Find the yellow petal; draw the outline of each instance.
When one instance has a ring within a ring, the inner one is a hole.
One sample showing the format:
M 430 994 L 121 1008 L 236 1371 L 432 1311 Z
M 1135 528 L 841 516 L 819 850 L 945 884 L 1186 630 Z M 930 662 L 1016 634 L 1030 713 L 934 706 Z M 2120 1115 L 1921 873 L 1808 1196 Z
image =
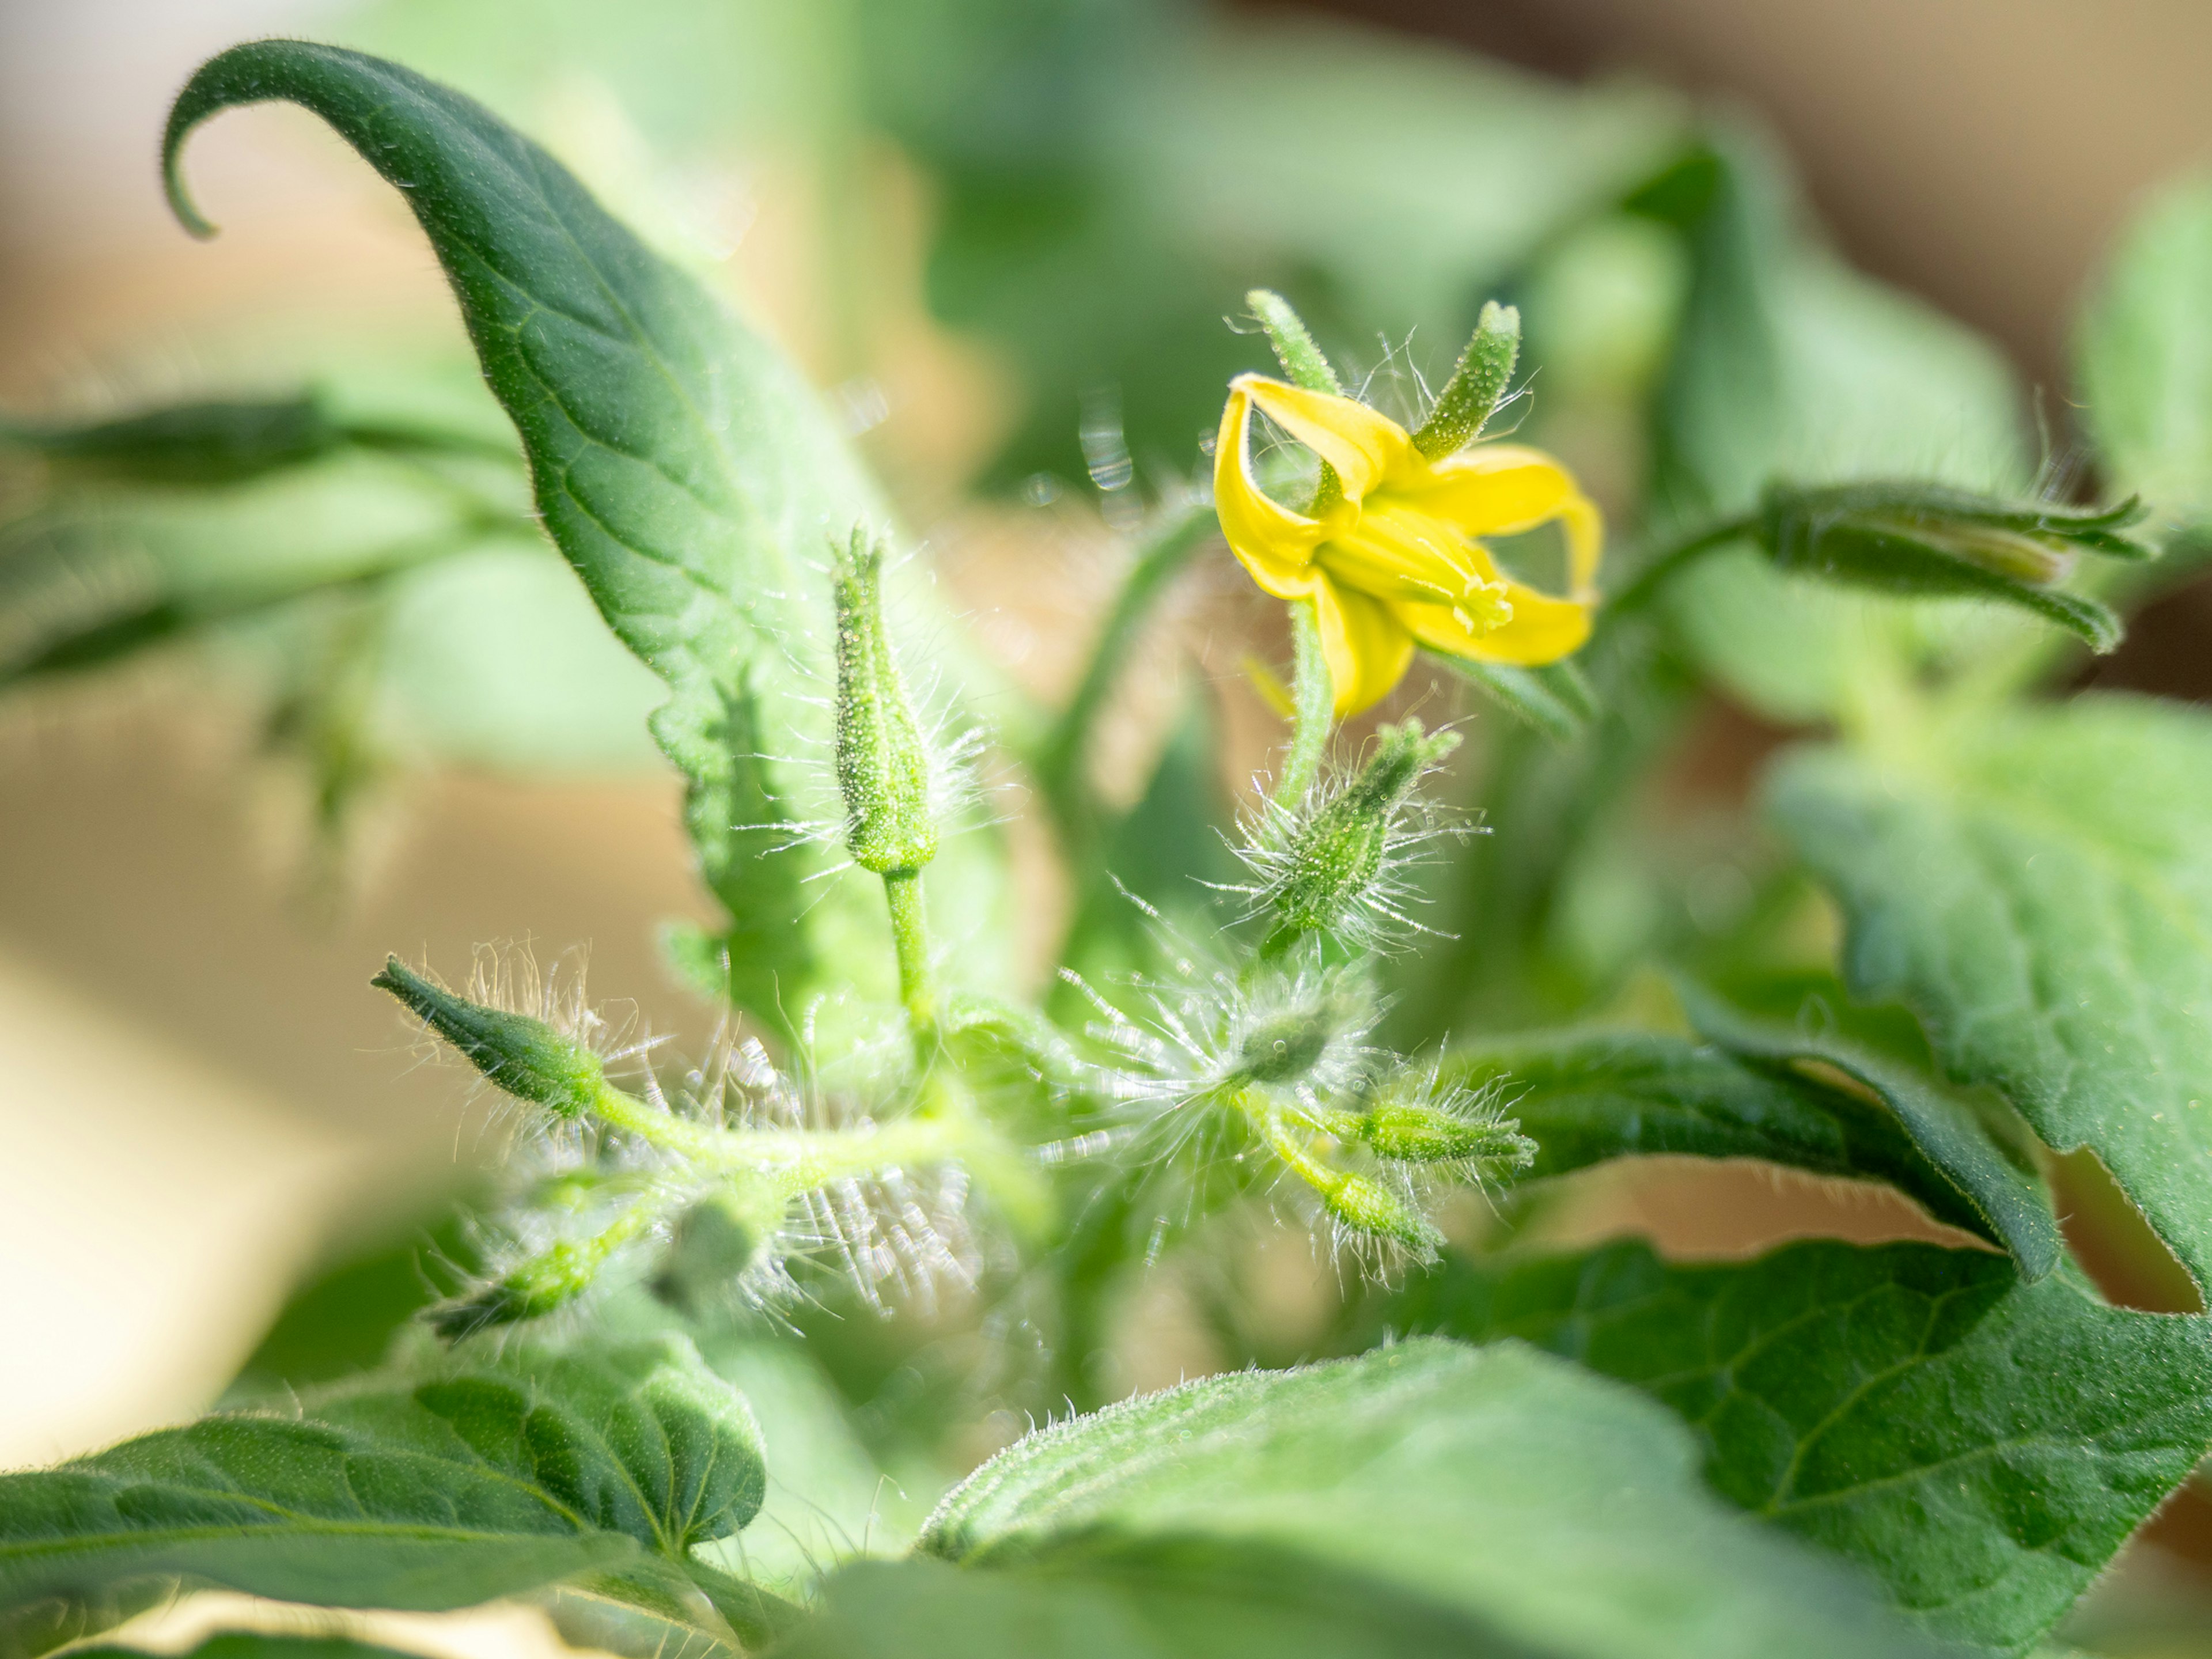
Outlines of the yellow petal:
M 1316 522 L 1277 504 L 1261 491 L 1250 476 L 1247 442 L 1252 401 L 1244 392 L 1232 386 L 1217 440 L 1214 465 L 1214 500 L 1225 540 L 1260 587 L 1276 597 L 1289 599 L 1309 597 L 1320 580 L 1309 561 L 1322 529 Z
M 1587 641 L 1591 628 L 1589 606 L 1574 600 L 1557 599 L 1516 582 L 1508 582 L 1504 597 L 1511 610 L 1510 618 L 1492 628 L 1464 607 L 1405 604 L 1393 606 L 1401 622 L 1422 645 L 1451 656 L 1528 666 L 1553 662 L 1571 654 Z
M 1387 696 L 1402 678 L 1411 660 L 1414 639 L 1389 605 L 1324 579 L 1315 590 L 1320 636 L 1333 681 L 1335 715 L 1340 720 L 1366 708 Z
M 1478 445 L 1395 485 L 1393 492 L 1425 511 L 1446 518 L 1468 536 L 1516 534 L 1559 520 L 1567 541 L 1571 583 L 1574 597 L 1583 601 L 1593 597 L 1602 541 L 1602 522 L 1597 508 L 1581 492 L 1571 475 L 1553 458 L 1534 448 L 1504 444 Z
M 1461 604 L 1495 575 L 1494 567 L 1445 520 L 1400 505 L 1393 499 L 1340 520 L 1332 519 L 1314 558 L 1335 581 L 1380 599 L 1437 605 Z
M 1241 391 L 1294 439 L 1308 447 L 1339 475 L 1347 501 L 1358 503 L 1382 478 L 1406 473 L 1419 465 L 1419 457 L 1405 428 L 1354 399 L 1306 390 L 1251 374 L 1232 381 L 1232 396 Z

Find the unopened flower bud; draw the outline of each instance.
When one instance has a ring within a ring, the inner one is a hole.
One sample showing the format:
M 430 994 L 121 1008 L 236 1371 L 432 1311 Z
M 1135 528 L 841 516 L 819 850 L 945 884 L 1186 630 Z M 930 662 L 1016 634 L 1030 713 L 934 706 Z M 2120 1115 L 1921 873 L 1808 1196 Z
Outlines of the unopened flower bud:
M 1456 733 L 1425 734 L 1417 720 L 1379 729 L 1375 753 L 1348 787 L 1321 806 L 1289 839 L 1272 899 L 1279 929 L 1292 934 L 1338 928 L 1380 877 L 1400 811 L 1422 774 L 1459 744 Z
M 475 1291 L 428 1310 L 425 1317 L 439 1335 L 450 1342 L 489 1327 L 515 1323 L 547 1316 L 574 1301 L 590 1287 L 602 1262 L 602 1253 L 589 1245 L 562 1240 Z
M 604 1085 L 604 1068 L 599 1056 L 539 1019 L 477 1004 L 415 973 L 394 956 L 370 983 L 390 993 L 457 1050 L 489 1082 L 507 1094 L 571 1119 L 590 1109 Z
M 1423 1256 L 1431 1255 L 1443 1242 L 1443 1235 L 1408 1202 L 1381 1182 L 1356 1172 L 1347 1172 L 1318 1189 L 1324 1207 L 1340 1224 L 1351 1231 L 1395 1243 Z
M 1520 341 L 1520 318 L 1516 308 L 1490 301 L 1484 305 L 1474 332 L 1427 421 L 1413 435 L 1413 443 L 1424 457 L 1435 461 L 1454 453 L 1479 435 L 1504 397 L 1516 361 Z
M 882 548 L 857 526 L 832 575 L 836 626 L 836 769 L 847 813 L 847 845 L 856 864 L 876 873 L 912 872 L 930 862 L 938 849 L 938 830 L 931 805 L 931 769 L 928 750 L 892 654 L 883 615 L 881 592 Z
M 2142 514 L 2134 501 L 2105 512 L 2079 512 L 2040 503 L 2020 504 L 1932 484 L 1876 483 L 1809 489 L 1778 484 L 1770 488 L 1762 503 L 1756 533 L 1777 567 L 1887 592 L 1934 597 L 1955 595 L 1999 599 L 2033 611 L 2079 635 L 2100 653 L 2118 642 L 2121 625 L 2112 612 L 2093 599 L 2056 588 L 2083 550 L 2137 560 L 2152 556 L 2153 550 L 2124 533 Z
M 768 1258 L 775 1232 L 781 1222 L 783 1206 L 772 1194 L 727 1188 L 694 1202 L 676 1218 L 668 1246 L 649 1286 L 657 1297 L 678 1311 L 695 1316 L 711 1308 L 732 1284 Z
M 1223 1046 L 1225 1084 L 1275 1085 L 1307 1082 L 1331 1090 L 1351 1084 L 1364 1051 L 1361 1043 L 1375 1012 L 1371 992 L 1364 981 L 1340 970 L 1288 976 L 1264 974 L 1230 1018 Z
M 1457 1110 L 1422 1101 L 1385 1101 L 1362 1115 L 1358 1137 L 1379 1157 L 1395 1162 L 1419 1164 L 1464 1162 L 1520 1169 L 1533 1161 L 1535 1144 L 1518 1132 L 1518 1123 L 1481 1110 Z

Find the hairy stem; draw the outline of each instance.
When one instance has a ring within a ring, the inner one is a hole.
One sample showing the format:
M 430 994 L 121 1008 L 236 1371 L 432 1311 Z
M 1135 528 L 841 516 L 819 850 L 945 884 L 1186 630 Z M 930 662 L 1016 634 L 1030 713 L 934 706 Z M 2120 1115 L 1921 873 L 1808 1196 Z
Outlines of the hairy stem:
M 930 967 L 927 929 L 919 870 L 887 872 L 883 878 L 898 964 L 901 1000 L 908 1013 L 918 1048 L 926 1063 L 934 1048 L 937 1036 L 937 995 Z
M 1334 719 L 1334 692 L 1314 603 L 1306 600 L 1290 605 L 1293 647 L 1292 735 L 1274 794 L 1277 803 L 1294 806 L 1316 783 L 1329 739 Z

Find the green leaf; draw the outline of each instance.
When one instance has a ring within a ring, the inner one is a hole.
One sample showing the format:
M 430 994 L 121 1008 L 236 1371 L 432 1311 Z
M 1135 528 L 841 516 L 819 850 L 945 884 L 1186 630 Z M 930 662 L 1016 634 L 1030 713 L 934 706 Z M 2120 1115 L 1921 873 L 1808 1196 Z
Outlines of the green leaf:
M 606 213 L 556 161 L 473 101 L 390 63 L 331 46 L 270 40 L 231 48 L 197 70 L 171 111 L 163 147 L 172 204 L 188 227 L 207 233 L 177 173 L 184 138 L 221 109 L 276 99 L 301 104 L 326 121 L 404 194 L 450 279 L 488 380 L 522 435 L 540 516 L 617 635 L 669 685 L 672 696 L 653 720 L 654 736 L 690 782 L 686 810 L 708 881 L 732 917 L 731 990 L 769 1018 L 795 1000 L 850 909 L 873 920 L 872 894 L 812 905 L 805 926 L 794 920 L 798 883 L 824 867 L 817 852 L 784 848 L 795 820 L 832 817 L 832 805 L 798 758 L 825 738 L 830 607 L 822 559 L 827 541 L 885 518 L 884 507 L 817 401 L 780 355 Z
M 2083 417 L 2104 464 L 2124 488 L 2141 491 L 2165 513 L 2197 520 L 2212 513 L 2212 324 L 2202 300 L 2212 278 L 2212 180 L 2198 177 L 2166 187 L 2146 203 L 2123 233 L 2081 319 L 2075 349 Z
M 1245 1372 L 1188 1384 L 1030 1436 L 982 1468 L 941 1504 L 917 1548 L 975 1570 L 1115 1571 L 1139 1577 L 1164 1551 L 1235 1548 L 1287 1552 L 1552 1654 L 1620 1658 L 1911 1652 L 1911 1638 L 1868 1611 L 1849 1580 L 1736 1522 L 1697 1488 L 1692 1447 L 1677 1424 L 1610 1386 L 1513 1344 L 1483 1349 L 1417 1340 L 1347 1360 L 1285 1372 Z
M 245 1630 L 215 1632 L 175 1659 L 408 1659 L 402 1650 L 345 1637 L 295 1635 Z M 90 1659 L 151 1659 L 145 1650 L 122 1645 L 103 1644 L 70 1650 Z
M 312 393 L 289 398 L 181 404 L 75 426 L 40 426 L 0 419 L 0 447 L 20 446 L 57 463 L 115 483 L 205 487 L 234 484 L 329 454 L 348 440 Z
M 2212 1439 L 2212 1325 L 2202 1318 L 2129 1312 L 2107 1307 L 2070 1273 L 2025 1285 L 2002 1257 L 1909 1243 L 1865 1249 L 1822 1240 L 1790 1246 L 1747 1266 L 1669 1267 L 1633 1241 L 1580 1256 L 1486 1269 L 1457 1262 L 1411 1287 L 1398 1312 L 1411 1327 L 1478 1340 L 1518 1336 L 1646 1389 L 1680 1414 L 1705 1442 L 1708 1479 L 1733 1502 L 1865 1566 L 1934 1635 L 2016 1651 L 2049 1629 L 2139 1523 L 2185 1478 Z
M 1936 1219 L 1998 1239 L 1981 1212 L 1881 1104 L 1792 1071 L 1743 1065 L 1716 1048 L 1667 1035 L 1627 1030 L 1579 1030 L 1494 1041 L 1450 1051 L 1449 1074 L 1472 1087 L 1498 1087 L 1503 1106 L 1539 1147 L 1526 1180 L 1556 1176 L 1621 1157 L 1663 1155 L 1756 1159 L 1828 1176 L 1887 1182 L 1916 1201 Z
M 738 1530 L 759 1510 L 765 1482 L 758 1437 L 743 1398 L 706 1369 L 687 1343 L 673 1338 L 562 1358 L 520 1355 L 502 1369 L 461 1370 L 400 1386 L 377 1380 L 311 1401 L 312 1415 L 224 1414 L 145 1437 L 54 1469 L 0 1477 L 0 1613 L 18 1619 L 33 1604 L 88 1602 L 145 1579 L 218 1586 L 284 1601 L 433 1610 L 467 1606 L 584 1572 L 637 1571 L 644 1553 L 682 1568 L 693 1546 Z
M 1946 1176 L 1976 1218 L 1972 1230 L 2004 1244 L 2027 1278 L 2039 1280 L 2058 1266 L 2063 1249 L 2049 1197 L 2033 1167 L 2033 1154 L 2005 1103 L 1950 1086 L 1942 1079 L 1918 1024 L 1905 1009 L 1863 1007 L 1832 975 L 1816 971 L 1729 983 L 1723 994 L 1682 981 L 1676 988 L 1689 1018 L 1702 1035 L 1745 1061 L 1789 1064 L 1809 1061 L 1832 1067 L 1875 1093 L 1929 1162 Z
M 2053 1150 L 2092 1149 L 2203 1288 L 2212 1284 L 2212 720 L 2202 711 L 2140 699 L 2096 695 L 2054 708 L 1963 710 L 1923 731 L 1896 734 L 1878 753 L 1819 747 L 1787 755 L 1770 780 L 1769 807 L 1784 836 L 1841 901 L 1849 923 L 1845 978 L 1863 1000 L 1901 1000 L 1918 1016 L 1949 1074 L 1999 1090 Z
M 1461 1612 L 1291 1553 L 1254 1547 L 1180 1543 L 1124 1557 L 1109 1567 L 1066 1563 L 1040 1571 L 970 1572 L 924 1559 L 852 1564 L 831 1578 L 818 1611 L 776 1652 L 780 1659 L 1028 1659 L 1045 1654 L 1063 1659 L 1532 1659 L 1558 1653 L 1500 1637 Z

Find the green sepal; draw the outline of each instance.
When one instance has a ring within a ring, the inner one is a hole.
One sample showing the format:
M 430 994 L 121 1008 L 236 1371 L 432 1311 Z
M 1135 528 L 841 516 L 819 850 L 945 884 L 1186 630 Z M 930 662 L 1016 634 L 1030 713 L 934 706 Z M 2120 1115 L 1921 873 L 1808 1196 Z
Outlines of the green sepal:
M 1484 304 L 1474 331 L 1430 416 L 1412 435 L 1414 447 L 1431 462 L 1449 456 L 1479 436 L 1504 396 L 1517 359 L 1522 328 L 1517 309 L 1492 301 Z
M 1584 733 L 1602 708 L 1595 688 L 1579 665 L 1569 659 L 1536 667 L 1476 661 L 1432 652 L 1428 659 L 1458 676 L 1503 708 L 1556 744 L 1571 744 Z

